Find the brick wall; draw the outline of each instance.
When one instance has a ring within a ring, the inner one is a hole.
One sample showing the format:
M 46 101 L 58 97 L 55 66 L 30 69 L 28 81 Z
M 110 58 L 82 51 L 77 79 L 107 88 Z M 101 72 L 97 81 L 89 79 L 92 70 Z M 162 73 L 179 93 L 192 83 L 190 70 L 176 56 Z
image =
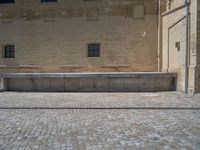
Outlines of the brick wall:
M 60 0 L 56 3 L 41 4 L 39 0 L 16 0 L 16 4 L 0 4 L 0 11 L 2 19 L 0 25 L 0 42 L 1 46 L 0 61 L 0 72 L 69 72 L 92 71 L 157 71 L 157 46 L 158 42 L 157 23 L 157 0 L 101 0 L 90 1 L 78 0 L 66 1 L 68 0 Z M 97 58 L 87 58 L 87 43 L 101 43 L 101 57 Z M 16 50 L 16 59 L 6 59 L 2 58 L 3 44 L 15 44 Z M 144 6 L 145 10 L 145 14 L 144 18 L 140 18 L 140 9 L 137 13 L 138 6 Z

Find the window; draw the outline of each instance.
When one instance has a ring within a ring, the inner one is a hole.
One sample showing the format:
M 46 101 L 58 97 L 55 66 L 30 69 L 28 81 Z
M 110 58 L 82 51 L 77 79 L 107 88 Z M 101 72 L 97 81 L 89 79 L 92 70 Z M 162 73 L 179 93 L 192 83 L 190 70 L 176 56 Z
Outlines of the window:
M 15 0 L 0 0 L 0 3 L 3 4 L 11 3 L 15 3 Z
M 100 44 L 88 44 L 88 57 L 100 57 Z
M 4 58 L 15 58 L 15 46 L 13 45 L 5 45 L 4 48 Z
M 181 46 L 180 48 L 181 45 L 180 42 L 176 42 L 175 45 L 175 46 L 177 49 L 177 51 L 180 51 Z
M 57 0 L 41 0 L 42 3 L 51 2 L 57 2 Z
M 168 2 L 168 8 L 170 11 L 172 3 L 174 1 L 170 0 Z

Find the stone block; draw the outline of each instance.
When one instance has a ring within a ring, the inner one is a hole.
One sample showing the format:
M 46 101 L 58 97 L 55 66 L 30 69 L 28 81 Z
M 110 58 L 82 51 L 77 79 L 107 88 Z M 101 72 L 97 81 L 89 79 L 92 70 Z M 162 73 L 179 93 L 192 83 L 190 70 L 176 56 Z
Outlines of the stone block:
M 129 91 L 136 92 L 140 90 L 140 79 L 138 78 L 125 78 L 124 81 L 124 91 Z
M 94 91 L 94 78 L 81 78 L 80 81 L 80 91 Z
M 145 92 L 151 92 L 155 91 L 155 89 L 154 78 L 140 78 L 140 90 L 138 91 Z
M 94 89 L 96 91 L 108 91 L 108 78 L 95 78 L 95 82 Z
M 173 84 L 174 80 L 173 78 L 163 78 L 159 77 L 161 78 L 155 78 L 155 91 L 168 91 L 175 90 L 174 83 Z
M 75 92 L 80 91 L 80 78 L 65 78 L 65 91 L 73 92 L 77 91 Z
M 9 91 L 24 91 L 28 92 L 31 91 L 29 92 L 33 91 L 33 80 L 31 79 L 17 79 L 19 78 L 11 79 L 13 78 L 7 80 L 8 87 L 7 87 Z
M 144 19 L 145 16 L 144 11 L 145 13 L 144 6 L 142 5 L 135 5 L 134 10 L 133 14 L 134 12 L 134 18 L 137 19 Z
M 5 85 L 6 87 L 5 83 L 5 80 L 2 78 L 0 78 L 0 92 L 3 91 L 4 91 L 6 90 Z
M 123 78 L 110 78 L 109 81 L 109 91 L 124 91 L 124 82 Z
M 39 79 L 34 79 L 34 91 L 39 92 L 47 92 L 51 91 L 49 79 L 47 78 L 37 78 Z
M 53 79 L 49 79 L 50 85 L 50 91 L 57 92 L 64 92 L 65 90 L 65 80 L 62 78 L 55 78 Z

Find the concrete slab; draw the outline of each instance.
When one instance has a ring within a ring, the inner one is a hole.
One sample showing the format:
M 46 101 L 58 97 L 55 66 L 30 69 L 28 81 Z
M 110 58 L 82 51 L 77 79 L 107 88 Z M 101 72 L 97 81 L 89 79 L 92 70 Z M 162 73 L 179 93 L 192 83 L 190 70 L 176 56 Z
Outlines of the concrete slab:
M 147 92 L 151 92 L 155 91 L 155 82 L 154 84 L 155 79 L 153 78 L 147 78 L 143 77 L 145 78 L 140 78 L 140 90 L 138 91 L 140 91 L 144 92 L 142 91 Z
M 175 87 L 171 85 L 174 85 L 174 79 L 172 78 L 156 78 L 155 81 L 155 90 L 158 91 L 168 91 L 176 89 L 175 88 Z
M 29 92 L 33 91 L 33 80 L 31 79 L 8 79 L 7 82 L 8 86 L 8 90 L 11 91 L 26 91 L 28 92 L 31 91 Z
M 94 89 L 96 91 L 108 91 L 108 81 L 109 83 L 108 78 L 95 78 Z
M 55 92 L 64 92 L 65 90 L 65 82 L 64 78 L 59 78 L 61 79 L 57 78 L 51 78 L 53 79 L 48 79 L 50 83 L 50 91 Z
M 72 92 L 76 91 L 80 91 L 80 79 L 78 78 L 65 78 L 65 91 Z
M 124 79 L 122 78 L 109 78 L 109 91 L 124 91 Z
M 3 91 L 5 91 L 6 90 L 5 85 L 4 81 L 5 83 L 5 79 L 1 78 L 0 79 L 0 92 Z
M 110 91 L 121 92 L 125 91 L 136 92 L 140 91 L 141 92 L 166 91 L 170 91 L 174 90 L 176 77 L 173 76 L 176 74 L 150 73 L 93 73 L 73 73 L 67 74 L 69 73 L 59 74 L 36 74 L 8 74 L 3 76 L 9 81 L 3 86 L 8 86 L 8 90 L 13 91 L 25 91 L 48 92 L 62 92 L 67 91 L 71 92 L 88 91 L 93 91 L 93 92 L 97 91 L 101 92 L 106 91 Z M 24 78 L 18 78 L 22 76 Z M 74 75 L 74 77 L 70 76 Z
M 169 73 L 151 72 L 89 72 L 87 73 L 16 73 L 0 74 L 0 78 L 74 78 L 91 77 L 95 77 L 100 78 L 98 77 L 104 78 L 102 77 L 117 78 L 121 78 L 138 77 L 177 77 L 177 74 L 175 73 Z
M 46 79 L 42 78 L 44 79 L 40 78 L 42 79 L 37 78 L 39 79 L 34 79 L 34 91 L 39 92 L 47 92 L 51 91 L 49 79 L 45 78 Z
M 136 92 L 140 91 L 140 79 L 138 78 L 125 78 L 124 81 L 124 91 L 127 91 Z
M 94 91 L 94 78 L 80 78 L 80 91 Z

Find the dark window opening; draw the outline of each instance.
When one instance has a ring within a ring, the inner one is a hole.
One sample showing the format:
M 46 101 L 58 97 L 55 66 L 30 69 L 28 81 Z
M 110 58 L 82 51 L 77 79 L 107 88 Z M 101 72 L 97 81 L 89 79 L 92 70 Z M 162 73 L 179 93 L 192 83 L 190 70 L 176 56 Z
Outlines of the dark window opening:
M 13 45 L 6 45 L 4 48 L 5 52 L 4 50 L 5 58 L 15 58 L 15 46 Z
M 172 3 L 174 1 L 170 0 L 168 2 L 168 8 L 170 11 Z
M 49 2 L 57 2 L 57 0 L 41 0 L 42 3 Z
M 100 57 L 100 44 L 88 44 L 88 57 Z
M 0 0 L 0 3 L 4 3 L 2 4 L 6 3 L 4 4 L 9 3 L 15 3 L 15 0 Z

